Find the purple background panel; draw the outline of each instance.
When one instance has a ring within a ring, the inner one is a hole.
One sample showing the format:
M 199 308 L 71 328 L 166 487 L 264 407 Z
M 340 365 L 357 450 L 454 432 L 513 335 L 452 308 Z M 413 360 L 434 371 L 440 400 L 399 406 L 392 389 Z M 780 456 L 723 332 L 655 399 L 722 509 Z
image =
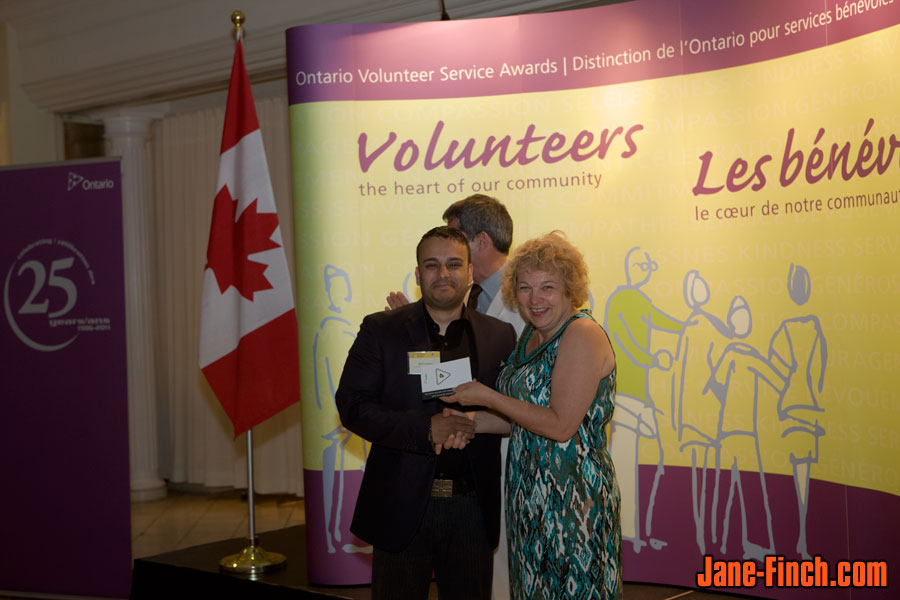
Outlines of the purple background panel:
M 897 536 L 900 531 L 900 498 L 890 494 L 811 479 L 807 520 L 807 540 L 809 553 L 826 560 L 833 578 L 837 561 L 844 560 L 885 560 L 890 566 L 900 564 Z M 675 585 L 696 588 L 696 574 L 703 569 L 703 557 L 696 539 L 691 496 L 691 468 L 666 466 L 659 483 L 653 515 L 651 536 L 666 544 L 657 550 L 648 545 L 637 551 L 631 541 L 623 541 L 624 581 Z M 787 560 L 802 560 L 796 549 L 799 524 L 793 477 L 767 473 L 766 480 L 776 552 Z M 897 597 L 891 588 L 767 588 L 758 583 L 755 588 L 724 588 L 719 590 L 743 595 L 788 600 L 853 600 Z M 722 551 L 722 531 L 718 532 L 717 540 L 713 542 L 707 527 L 705 552 L 718 560 L 743 560 L 740 514 L 736 502 L 732 508 L 726 548 Z M 750 513 L 760 512 L 762 498 L 758 472 L 741 472 L 741 480 Z M 651 490 L 656 465 L 640 465 L 640 490 Z M 756 519 L 750 523 L 749 540 L 763 541 L 767 538 L 764 519 Z M 729 475 L 723 471 L 720 484 L 719 521 L 723 516 Z M 649 494 L 642 494 L 640 516 L 646 515 Z M 707 472 L 708 485 L 712 487 L 714 472 Z M 706 508 L 708 516 L 712 508 L 710 491 Z
M 844 41 L 897 24 L 900 20 L 900 4 L 895 0 L 868 0 L 852 2 L 839 2 L 835 1 L 827 3 L 827 8 L 831 9 L 835 17 L 834 26 L 828 30 L 829 43 L 836 43 Z M 856 9 L 867 4 L 871 6 L 880 5 L 877 10 L 869 10 L 837 19 L 836 13 L 838 6 L 844 15 L 849 15 L 844 11 L 851 10 L 854 4 Z M 873 60 L 874 56 L 865 60 Z
M 485 19 L 396 24 L 330 24 L 293 27 L 286 32 L 289 104 L 322 101 L 411 99 L 472 97 L 585 88 L 710 71 L 770 60 L 826 46 L 900 23 L 900 1 L 882 5 L 881 0 L 864 0 L 873 8 L 852 16 L 837 19 L 838 5 L 817 0 L 766 0 L 723 2 L 719 0 L 638 0 L 631 2 L 578 10 Z M 431 73 L 431 77 L 414 81 L 406 74 L 403 81 L 363 82 L 364 74 L 382 72 Z M 649 51 L 650 60 L 619 60 L 620 64 L 591 68 L 600 60 Z M 515 68 L 534 64 L 534 74 L 501 76 L 503 64 Z M 310 83 L 307 75 L 329 74 L 340 83 Z M 486 68 L 494 68 L 493 77 L 470 75 L 466 73 L 485 73 Z M 441 70 L 456 69 L 459 76 L 452 79 Z
M 847 506 L 847 528 L 849 536 L 849 559 L 856 560 L 887 561 L 889 572 L 889 587 L 885 589 L 853 589 L 852 600 L 872 600 L 884 598 L 897 598 L 900 594 L 900 584 L 897 580 L 897 570 L 900 563 L 900 549 L 897 544 L 900 539 L 900 498 L 892 494 L 877 492 L 856 487 L 844 487 Z M 839 526 L 839 515 L 830 515 L 831 526 Z
M 788 2 L 780 0 L 755 0 L 751 2 L 724 2 L 713 0 L 684 0 L 682 4 L 681 36 L 685 43 L 685 56 L 684 73 L 697 73 L 774 59 L 827 45 L 826 26 L 808 29 L 801 33 L 787 35 L 784 23 L 825 10 L 822 2 L 805 0 Z M 725 40 L 726 44 L 743 34 L 743 45 L 735 45 L 724 50 L 711 52 L 703 51 L 703 42 L 717 38 Z M 754 34 L 761 40 L 755 43 L 751 39 Z
M 594 71 L 592 75 L 568 77 L 570 67 L 562 64 L 569 55 L 592 56 L 606 49 L 618 51 L 641 48 L 643 41 L 671 34 L 665 28 L 677 18 L 678 4 L 665 0 L 647 0 L 628 10 L 625 5 L 609 6 L 602 16 L 589 10 L 485 19 L 385 25 L 361 24 L 303 26 L 287 30 L 289 89 L 290 103 L 331 100 L 385 100 L 481 96 L 565 89 L 668 75 L 668 69 L 654 64 L 618 67 L 620 73 L 608 70 Z M 432 80 L 424 83 L 363 83 L 360 74 L 379 70 L 388 71 L 432 71 Z M 349 72 L 353 77 L 352 84 L 298 85 L 297 72 L 320 73 Z M 477 79 L 442 79 L 441 68 L 460 70 L 493 67 L 494 77 Z M 500 76 L 503 63 L 513 66 L 548 63 L 544 72 L 519 76 Z M 640 28 L 633 30 L 623 29 L 622 22 L 639 22 Z
M 0 394 L 4 406 L 0 422 L 0 476 L 4 482 L 0 528 L 0 589 L 99 597 L 127 597 L 130 588 L 131 564 L 130 503 L 121 186 L 120 162 L 106 159 L 102 162 L 71 163 L 0 171 L 0 275 L 4 284 L 4 309 L 0 316 L 0 347 L 3 361 Z M 77 300 L 51 327 L 49 314 L 64 310 L 70 296 L 69 285 Z M 20 313 L 30 295 L 34 306 L 47 302 L 44 313 Z M 47 352 L 36 347 L 57 345 L 71 339 L 65 348 Z M 36 286 L 36 270 L 45 269 L 44 286 Z M 19 333 L 10 323 L 10 313 Z
M 306 516 L 307 556 L 308 575 L 310 582 L 322 585 L 337 585 L 342 586 L 371 584 L 371 553 L 352 553 L 344 552 L 342 547 L 346 544 L 358 547 L 368 547 L 366 543 L 350 533 L 350 526 L 363 474 L 361 470 L 349 470 L 344 472 L 344 498 L 340 513 L 340 526 L 341 540 L 334 542 L 336 552 L 330 553 L 327 545 L 325 531 L 322 471 L 304 469 L 304 491 Z M 335 472 L 335 482 L 334 503 L 338 498 L 338 473 Z

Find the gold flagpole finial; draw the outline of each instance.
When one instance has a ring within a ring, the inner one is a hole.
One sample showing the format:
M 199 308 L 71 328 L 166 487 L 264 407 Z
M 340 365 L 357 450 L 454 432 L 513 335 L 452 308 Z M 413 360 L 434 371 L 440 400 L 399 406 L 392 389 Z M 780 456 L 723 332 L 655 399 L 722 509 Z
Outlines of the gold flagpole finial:
M 241 36 L 242 27 L 246 19 L 244 13 L 239 10 L 234 10 L 231 15 L 231 20 L 234 25 L 233 35 L 236 39 Z

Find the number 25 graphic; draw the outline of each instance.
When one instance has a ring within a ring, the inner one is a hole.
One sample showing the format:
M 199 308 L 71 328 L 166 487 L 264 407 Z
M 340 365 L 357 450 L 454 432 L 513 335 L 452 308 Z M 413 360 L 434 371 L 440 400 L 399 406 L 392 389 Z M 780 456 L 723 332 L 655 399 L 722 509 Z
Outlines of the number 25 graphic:
M 72 280 L 58 273 L 72 267 L 74 260 L 73 256 L 55 260 L 51 262 L 49 281 L 43 264 L 36 260 L 30 260 L 24 263 L 19 269 L 17 275 L 21 276 L 26 269 L 30 269 L 34 275 L 34 282 L 31 292 L 18 310 L 18 314 L 42 314 L 47 313 L 49 318 L 55 318 L 65 315 L 73 308 L 77 300 L 77 288 Z M 66 301 L 62 308 L 49 313 L 49 299 L 45 299 L 41 302 L 34 302 L 40 294 L 46 282 L 48 286 L 62 289 L 66 296 Z

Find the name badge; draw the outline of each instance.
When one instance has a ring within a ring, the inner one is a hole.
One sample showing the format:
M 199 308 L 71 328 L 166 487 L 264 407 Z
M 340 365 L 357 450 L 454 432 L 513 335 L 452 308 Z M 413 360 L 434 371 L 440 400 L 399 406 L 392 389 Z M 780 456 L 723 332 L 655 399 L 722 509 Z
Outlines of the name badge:
M 423 368 L 439 364 L 440 362 L 440 351 L 410 351 L 408 354 L 409 375 L 422 375 Z

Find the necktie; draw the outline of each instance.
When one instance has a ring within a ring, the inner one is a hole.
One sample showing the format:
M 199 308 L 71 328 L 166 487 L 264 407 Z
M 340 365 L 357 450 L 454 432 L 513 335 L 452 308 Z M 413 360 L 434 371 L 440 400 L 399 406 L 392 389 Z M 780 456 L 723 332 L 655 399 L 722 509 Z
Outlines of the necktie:
M 467 302 L 467 308 L 470 310 L 477 311 L 478 297 L 482 291 L 482 289 L 480 285 L 474 282 L 471 287 L 470 293 Z

